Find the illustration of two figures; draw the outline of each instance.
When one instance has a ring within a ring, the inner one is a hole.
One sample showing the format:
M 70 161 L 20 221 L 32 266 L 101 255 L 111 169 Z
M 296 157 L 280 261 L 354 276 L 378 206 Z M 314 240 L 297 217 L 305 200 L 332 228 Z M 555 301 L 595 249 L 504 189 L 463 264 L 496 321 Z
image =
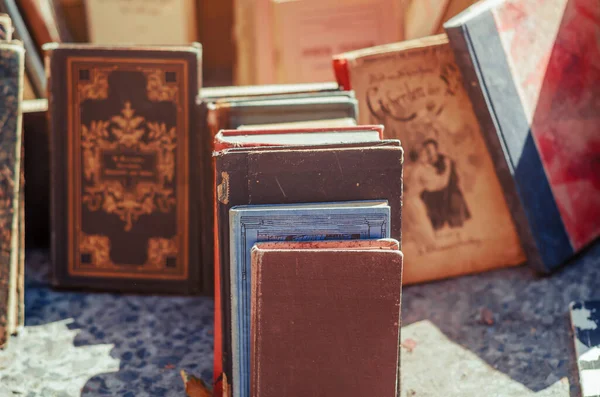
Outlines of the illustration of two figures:
M 410 168 L 405 186 L 404 215 L 405 232 L 407 237 L 417 243 L 420 253 L 433 250 L 440 245 L 440 237 L 452 239 L 448 243 L 455 243 L 461 240 L 460 230 L 465 222 L 471 218 L 471 214 L 461 190 L 455 161 L 446 154 L 441 153 L 438 142 L 430 138 L 409 152 Z M 442 231 L 447 228 L 456 232 L 442 235 Z

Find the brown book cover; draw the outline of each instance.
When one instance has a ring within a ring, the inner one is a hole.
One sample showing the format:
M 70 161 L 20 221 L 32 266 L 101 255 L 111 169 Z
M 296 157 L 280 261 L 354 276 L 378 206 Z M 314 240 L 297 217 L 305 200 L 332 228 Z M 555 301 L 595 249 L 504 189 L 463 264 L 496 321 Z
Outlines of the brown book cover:
M 221 297 L 230 297 L 229 262 L 229 209 L 237 205 L 306 203 L 363 200 L 387 200 L 391 208 L 391 237 L 401 241 L 402 171 L 403 151 L 398 140 L 388 140 L 375 143 L 339 145 L 335 146 L 260 148 L 240 148 L 224 150 L 215 154 L 216 166 L 216 210 L 218 221 L 217 242 L 221 281 Z M 231 317 L 229 299 L 222 299 L 223 370 L 228 381 L 231 382 Z
M 399 353 L 402 266 L 403 258 L 396 242 L 387 240 L 374 245 L 369 240 L 361 250 L 361 242 L 293 243 L 257 243 L 252 250 L 251 341 L 251 397 L 296 396 L 300 397 L 317 395 L 398 397 L 400 388 Z
M 56 286 L 83 287 L 154 292 L 193 293 L 199 291 L 203 283 L 212 284 L 212 280 L 201 280 L 198 199 L 201 195 L 200 186 L 190 181 L 200 180 L 200 171 L 196 163 L 200 144 L 193 128 L 195 124 L 195 102 L 199 85 L 198 73 L 201 53 L 200 46 L 146 47 L 102 47 L 90 45 L 52 45 L 43 47 L 47 51 L 49 70 L 49 103 L 51 158 L 51 247 L 54 270 L 53 281 Z
M 354 90 L 359 103 L 360 123 L 382 123 L 385 127 L 383 136 L 401 140 L 406 151 L 405 176 L 406 183 L 403 212 L 403 251 L 406 256 L 405 285 L 522 264 L 526 259 L 499 180 L 489 152 L 446 35 L 438 35 L 426 38 L 366 49 L 340 55 L 335 60 L 340 81 L 345 80 L 345 88 Z

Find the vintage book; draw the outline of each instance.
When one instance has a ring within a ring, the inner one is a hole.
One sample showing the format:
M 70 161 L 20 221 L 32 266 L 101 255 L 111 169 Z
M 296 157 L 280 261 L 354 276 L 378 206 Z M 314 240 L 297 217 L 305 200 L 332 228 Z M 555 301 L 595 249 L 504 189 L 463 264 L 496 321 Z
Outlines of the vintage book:
M 333 95 L 309 94 L 295 94 L 285 98 L 229 99 L 224 99 L 208 104 L 207 121 L 213 137 L 222 129 L 234 129 L 239 127 L 266 124 L 299 122 L 304 121 L 326 120 L 346 118 L 358 119 L 358 104 L 352 92 L 341 91 Z
M 358 49 L 402 40 L 401 2 L 396 0 L 346 0 L 342 2 L 338 0 L 272 0 L 274 48 L 275 72 L 276 83 L 300 83 L 329 81 L 335 78 L 330 66 L 331 57 L 336 54 Z
M 445 26 L 468 92 L 494 161 L 506 198 L 509 203 L 530 263 L 543 272 L 551 271 L 595 240 L 600 234 L 600 175 L 597 171 L 597 160 L 600 155 L 600 99 L 600 49 L 596 39 L 600 33 L 600 8 L 597 0 L 575 0 L 539 1 L 506 0 L 502 1 L 481 1 L 449 21 Z
M 24 71 L 24 49 L 21 43 L 17 42 L 7 43 L 0 43 L 0 84 L 3 89 L 0 98 L 0 111 L 3 122 L 0 128 L 0 273 L 0 346 L 3 346 L 11 335 L 17 332 L 18 326 L 23 325 L 23 303 L 22 296 L 24 287 L 22 270 L 21 231 L 20 225 L 22 197 L 21 187 L 22 121 L 20 106 L 22 98 L 22 86 Z
M 56 286 L 161 292 L 192 293 L 207 289 L 214 281 L 201 278 L 201 245 L 199 202 L 201 191 L 199 182 L 201 174 L 196 162 L 203 148 L 192 127 L 196 125 L 195 102 L 199 86 L 200 46 L 104 47 L 92 45 L 65 45 L 45 45 L 50 78 L 49 95 L 51 182 L 51 251 L 54 268 L 53 281 Z
M 398 140 L 387 140 L 374 142 L 342 145 L 259 148 L 234 148 L 215 153 L 216 175 L 217 251 L 216 255 L 220 269 L 220 296 L 226 297 L 230 296 L 229 210 L 234 206 L 278 203 L 283 204 L 387 199 L 391 209 L 391 237 L 401 241 L 402 171 L 403 151 Z M 228 299 L 222 299 L 222 355 L 224 387 L 231 388 L 231 314 Z
M 71 42 L 72 40 L 69 34 L 59 28 L 59 18 L 61 17 L 60 10 L 56 10 L 54 0 L 20 0 L 19 6 L 29 31 L 36 44 L 37 51 L 42 55 L 42 45 L 47 43 L 56 42 Z
M 401 299 L 403 256 L 396 242 L 385 240 L 374 246 L 369 241 L 364 248 L 356 247 L 354 242 L 347 248 L 344 242 L 326 245 L 286 242 L 255 245 L 252 251 L 251 340 L 252 397 L 298 396 L 365 396 L 400 397 L 400 358 L 399 354 Z
M 233 373 L 233 397 L 250 397 L 250 296 L 252 277 L 250 248 L 257 242 L 270 241 L 344 240 L 357 239 L 376 239 L 389 237 L 390 225 L 390 208 L 386 201 L 362 201 L 355 202 L 319 203 L 276 205 L 254 205 L 233 207 L 229 212 L 230 232 L 230 266 L 232 355 Z
M 455 63 L 452 51 L 444 34 L 420 39 L 343 54 L 335 59 L 340 80 L 353 89 L 359 101 L 359 123 L 382 123 L 385 137 L 400 139 L 408 155 L 405 170 L 406 183 L 403 214 L 404 239 L 403 251 L 407 257 L 403 283 L 408 284 L 444 278 L 520 264 L 526 260 L 489 153 L 468 96 L 463 87 L 460 73 Z
M 213 87 L 203 87 L 200 93 L 203 102 L 226 98 L 255 97 L 277 95 L 285 95 L 298 93 L 335 92 L 340 90 L 338 83 L 333 81 L 320 83 L 290 84 L 279 84 L 259 85 L 237 86 Z
M 7 14 L 0 14 L 0 40 L 5 41 L 11 41 L 12 39 L 12 35 L 13 31 L 12 22 L 9 15 Z
M 26 217 L 27 232 L 26 237 L 27 247 L 49 249 L 50 245 L 50 171 L 48 123 L 48 103 L 46 99 L 38 99 L 36 100 L 24 100 L 22 104 L 23 124 L 23 144 L 25 155 L 24 168 L 27 181 L 23 195 L 27 198 Z
M 0 0 L 0 12 L 8 14 L 11 18 L 14 29 L 14 33 L 13 38 L 22 41 L 25 49 L 25 72 L 29 83 L 36 97 L 41 98 L 46 96 L 46 79 L 43 61 L 39 53 L 36 48 L 36 45 L 29 32 L 17 4 L 16 0 Z
M 137 45 L 149 44 L 154 45 L 188 45 L 193 42 L 197 41 L 196 4 L 194 0 L 168 0 L 158 1 L 136 0 L 86 0 L 85 5 L 90 42 L 103 45 L 135 43 Z
M 330 135 L 333 132 L 345 135 L 350 131 L 360 135 L 364 141 L 374 142 L 380 140 L 383 134 L 382 126 L 362 126 L 357 128 L 344 128 L 342 133 L 339 128 L 316 128 L 308 129 L 304 128 L 298 129 L 279 130 L 277 134 L 272 134 L 272 130 L 247 130 L 243 131 L 233 130 L 222 130 L 215 138 L 215 150 L 221 150 L 234 147 L 279 146 L 289 146 L 290 142 L 285 138 L 289 134 L 298 136 L 301 132 L 304 138 L 300 145 L 313 145 L 319 141 L 324 144 L 329 139 L 330 144 L 341 144 L 339 137 Z M 217 208 L 213 206 L 212 211 L 208 207 L 201 213 L 205 214 L 209 213 L 213 215 L 211 227 L 211 233 L 207 232 L 202 234 L 208 239 L 202 245 L 214 247 L 214 254 L 210 259 L 214 259 L 215 301 L 215 323 L 214 327 L 215 331 L 214 364 L 214 380 L 217 382 L 222 372 L 222 358 L 221 351 L 222 347 L 221 290 L 221 284 L 219 250 L 220 244 L 216 236 L 218 235 Z M 235 137 L 242 135 L 257 137 L 256 140 L 235 143 Z M 213 196 L 211 202 L 215 204 L 217 197 L 214 186 L 211 192 Z M 216 176 L 213 172 L 213 185 L 216 186 Z M 217 383 L 217 391 L 221 384 Z M 228 139 L 223 136 L 228 136 L 233 139 Z M 207 231 L 209 226 L 205 226 Z
M 274 129 L 278 130 L 282 129 L 299 128 L 315 128 L 338 127 L 351 127 L 357 125 L 356 119 L 351 117 L 342 118 L 319 120 L 300 121 L 292 122 L 258 124 L 240 125 L 237 130 L 266 129 Z
M 193 0 L 196 4 L 197 27 L 198 33 L 197 40 L 203 44 L 203 85 L 212 87 L 232 85 L 235 82 L 233 77 L 236 51 L 234 37 L 235 22 L 233 0 L 209 1 Z
M 571 321 L 575 347 L 575 351 L 579 375 L 579 379 L 582 391 L 582 397 L 595 397 L 600 396 L 600 301 L 583 301 L 571 303 L 570 308 Z
M 320 128 L 318 127 L 299 127 L 299 129 L 270 129 L 268 124 L 266 128 L 262 127 L 247 130 L 243 129 L 233 130 L 222 130 L 215 137 L 214 150 L 218 151 L 229 148 L 238 147 L 281 146 L 292 146 L 306 144 L 312 145 L 327 144 L 337 144 L 367 142 L 381 140 L 383 137 L 383 128 L 380 126 L 363 126 L 333 127 Z

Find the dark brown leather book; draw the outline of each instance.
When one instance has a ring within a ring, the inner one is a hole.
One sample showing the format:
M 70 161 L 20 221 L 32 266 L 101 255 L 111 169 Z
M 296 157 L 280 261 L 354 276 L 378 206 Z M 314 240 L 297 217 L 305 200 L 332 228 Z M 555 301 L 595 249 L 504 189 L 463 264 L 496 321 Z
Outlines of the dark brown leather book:
M 391 237 L 401 241 L 402 166 L 403 160 L 403 151 L 398 140 L 386 140 L 378 143 L 307 147 L 252 148 L 228 149 L 215 154 L 216 166 L 217 197 L 218 239 L 222 297 L 230 297 L 229 262 L 229 209 L 235 205 L 310 203 L 361 200 L 387 200 L 391 208 Z M 231 323 L 230 300 L 224 298 L 222 302 L 223 350 L 223 370 L 227 381 L 231 383 Z
M 256 244 L 252 250 L 251 341 L 251 397 L 357 396 L 399 397 L 400 384 L 398 351 L 400 328 L 402 261 L 403 257 L 396 242 L 386 240 L 375 246 L 368 240 L 362 250 L 359 242 L 295 243 L 291 242 Z
M 197 203 L 201 193 L 199 184 L 191 182 L 200 180 L 200 169 L 195 162 L 201 149 L 195 130 L 195 101 L 199 86 L 200 46 L 146 47 L 104 47 L 89 45 L 55 45 L 44 46 L 49 68 L 49 95 L 51 182 L 51 252 L 54 269 L 53 279 L 55 286 L 82 287 L 151 292 L 194 293 L 199 291 L 203 282 L 211 284 L 213 280 L 201 280 L 200 223 Z
M 49 249 L 50 232 L 49 221 L 49 194 L 50 190 L 49 181 L 49 144 L 47 112 L 47 99 L 38 99 L 36 100 L 24 100 L 22 104 L 23 122 L 23 143 L 25 155 L 24 168 L 27 181 L 25 186 L 24 195 L 28 204 L 25 209 L 26 229 L 27 227 L 26 241 L 27 247 Z

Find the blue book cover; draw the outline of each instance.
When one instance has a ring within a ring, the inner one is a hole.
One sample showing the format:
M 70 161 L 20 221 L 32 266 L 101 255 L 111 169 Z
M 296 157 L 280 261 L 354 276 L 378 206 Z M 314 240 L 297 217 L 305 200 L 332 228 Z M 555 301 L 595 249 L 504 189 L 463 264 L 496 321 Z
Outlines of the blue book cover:
M 360 201 L 332 203 L 240 206 L 234 207 L 230 210 L 230 238 L 231 260 L 230 267 L 231 287 L 233 378 L 233 397 L 250 397 L 250 346 L 251 250 L 256 242 L 278 241 L 344 240 L 357 239 L 376 239 L 390 237 L 390 208 L 387 201 L 380 201 Z

